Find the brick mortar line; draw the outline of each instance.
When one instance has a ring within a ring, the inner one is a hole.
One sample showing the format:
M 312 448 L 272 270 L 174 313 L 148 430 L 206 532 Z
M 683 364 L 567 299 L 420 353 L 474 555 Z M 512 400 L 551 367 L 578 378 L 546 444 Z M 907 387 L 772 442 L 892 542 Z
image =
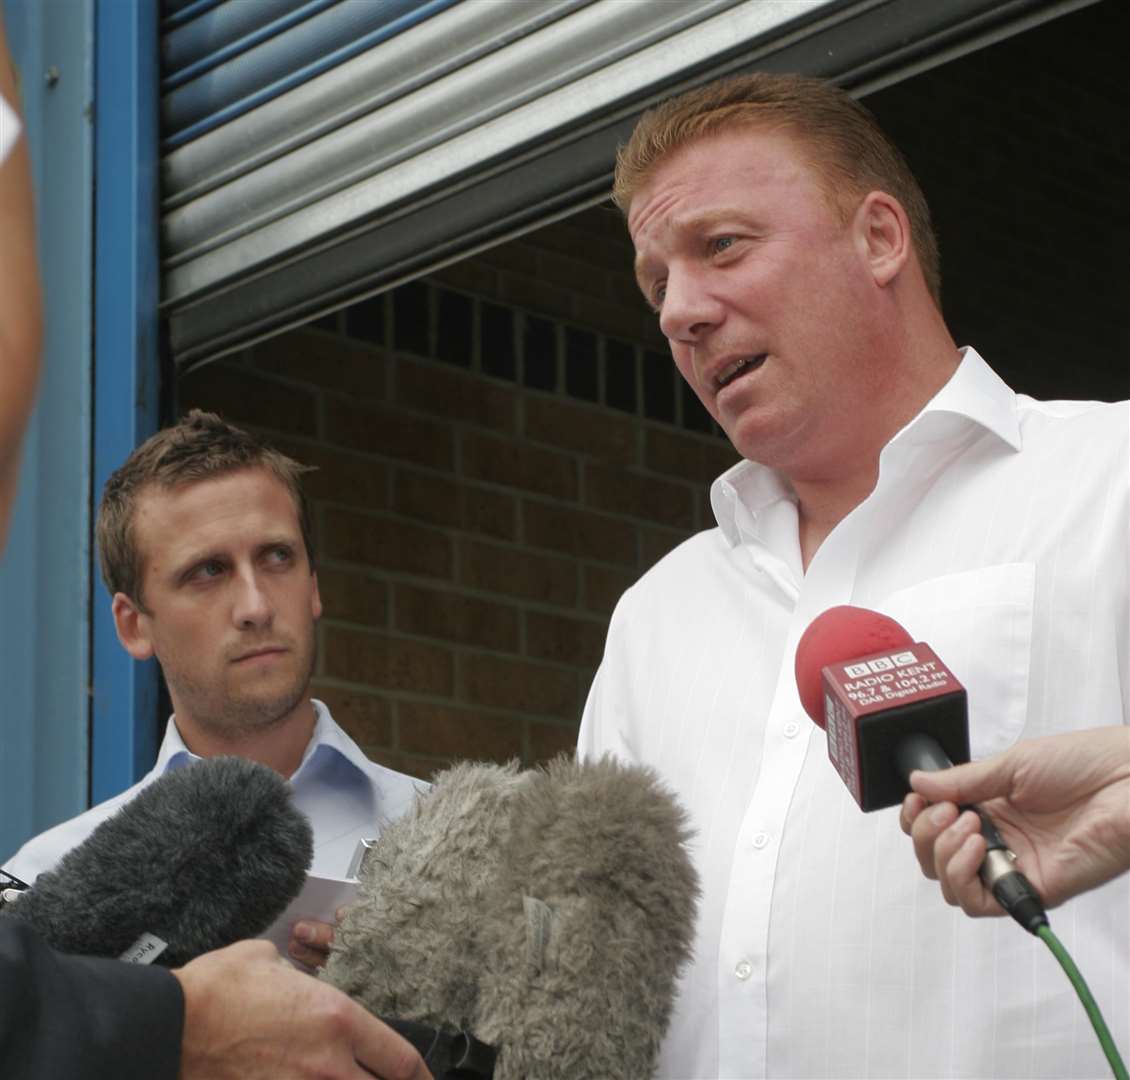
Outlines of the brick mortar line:
M 471 657 L 480 655 L 510 661 L 515 660 L 528 663 L 533 666 L 543 666 L 570 673 L 581 673 L 594 670 L 599 658 L 593 665 L 550 659 L 534 655 L 514 653 L 493 647 L 447 639 L 422 636 L 411 632 L 364 626 L 340 625 L 338 620 L 329 620 L 334 624 L 333 628 L 361 633 L 378 634 L 447 651 L 453 656 Z M 327 623 L 323 617 L 322 624 Z

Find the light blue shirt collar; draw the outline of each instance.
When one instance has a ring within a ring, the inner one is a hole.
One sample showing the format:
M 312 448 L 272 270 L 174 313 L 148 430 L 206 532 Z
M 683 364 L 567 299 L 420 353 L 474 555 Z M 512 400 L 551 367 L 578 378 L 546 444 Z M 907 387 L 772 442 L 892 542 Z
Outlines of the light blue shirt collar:
M 317 760 L 326 753 L 339 755 L 366 777 L 373 765 L 357 745 L 332 719 L 326 706 L 319 699 L 310 699 L 315 711 L 315 726 L 300 763 L 290 779 L 292 784 L 301 785 L 304 777 L 315 769 Z M 183 767 L 201 758 L 187 748 L 176 724 L 175 713 L 168 720 L 165 734 L 152 773 L 157 776 Z

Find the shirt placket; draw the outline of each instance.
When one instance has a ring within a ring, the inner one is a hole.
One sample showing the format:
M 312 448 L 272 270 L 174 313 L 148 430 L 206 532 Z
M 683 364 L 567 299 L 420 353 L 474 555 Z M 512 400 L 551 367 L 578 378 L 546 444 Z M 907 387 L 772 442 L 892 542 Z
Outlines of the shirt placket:
M 760 770 L 737 839 L 719 944 L 718 990 L 719 1012 L 719 1080 L 748 1080 L 769 1076 L 768 1048 L 770 993 L 768 970 L 772 907 L 778 856 L 790 805 L 805 762 L 814 726 L 801 709 L 796 689 L 793 660 L 799 638 L 811 620 L 828 607 L 850 601 L 867 510 L 863 506 L 845 520 L 827 540 L 798 588 L 787 561 L 771 554 L 742 531 L 754 571 L 766 575 L 781 588 L 782 602 L 792 606 L 789 637 L 770 704 Z

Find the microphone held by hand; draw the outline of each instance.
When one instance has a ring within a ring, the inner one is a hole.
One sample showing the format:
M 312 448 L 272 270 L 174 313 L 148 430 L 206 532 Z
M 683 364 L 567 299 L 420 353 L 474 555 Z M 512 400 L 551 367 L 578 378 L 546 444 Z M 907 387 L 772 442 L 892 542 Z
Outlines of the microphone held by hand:
M 841 605 L 825 611 L 809 625 L 798 644 L 794 667 L 800 700 L 810 718 L 827 733 L 829 757 L 862 810 L 870 811 L 898 804 L 910 790 L 909 775 L 916 769 L 934 771 L 969 761 L 967 692 L 929 646 L 915 641 L 894 619 L 866 609 Z M 976 808 L 988 849 L 978 875 L 1004 909 L 1031 934 L 1048 923 L 1041 900 L 1025 876 L 1014 867 L 1015 860 L 988 815 Z
M 30 922 L 47 943 L 61 952 L 122 959 L 146 934 L 158 938 L 165 948 L 154 961 L 175 968 L 206 952 L 264 932 L 301 890 L 313 854 L 312 830 L 308 821 L 292 804 L 289 785 L 269 767 L 239 758 L 221 757 L 201 761 L 168 773 L 145 788 L 60 861 L 58 867 L 39 876 L 31 889 L 5 908 L 4 915 Z
M 460 764 L 441 775 L 413 812 L 386 827 L 369 856 L 357 898 L 338 930 L 334 950 L 322 976 L 376 1013 L 468 1033 L 497 1050 L 496 1080 L 576 1080 L 651 1076 L 671 1011 L 678 968 L 689 956 L 698 886 L 685 846 L 689 835 L 682 811 L 649 770 L 605 760 L 583 763 L 561 758 L 544 769 L 521 772 L 514 766 Z

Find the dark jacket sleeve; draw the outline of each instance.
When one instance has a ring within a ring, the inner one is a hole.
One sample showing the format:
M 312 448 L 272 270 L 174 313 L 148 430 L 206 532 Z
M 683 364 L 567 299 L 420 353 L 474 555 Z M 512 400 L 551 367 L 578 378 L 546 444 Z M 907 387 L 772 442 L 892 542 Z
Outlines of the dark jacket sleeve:
M 24 922 L 0 917 L 0 1074 L 27 1080 L 88 1080 L 174 1080 L 178 1075 L 184 1008 L 180 984 L 167 970 L 118 962 L 61 955 L 46 947 Z

